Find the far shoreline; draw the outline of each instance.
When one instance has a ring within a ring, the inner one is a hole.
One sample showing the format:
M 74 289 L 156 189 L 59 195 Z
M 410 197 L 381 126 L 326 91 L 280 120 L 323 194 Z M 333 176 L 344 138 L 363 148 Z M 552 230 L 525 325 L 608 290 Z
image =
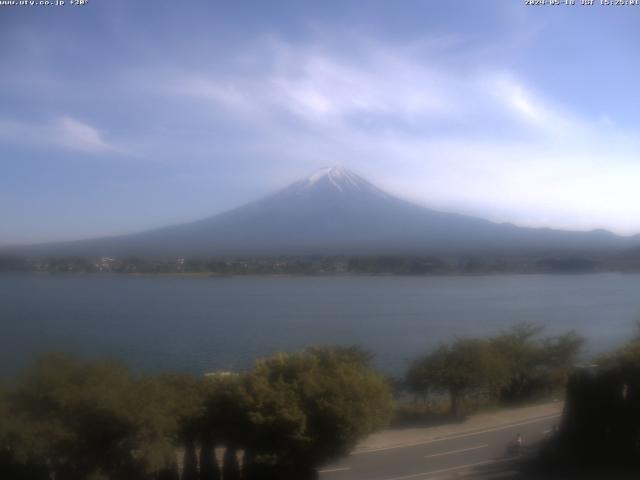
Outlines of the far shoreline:
M 352 277 L 357 278 L 385 277 L 410 278 L 462 278 L 517 276 L 581 276 L 614 275 L 640 275 L 640 270 L 601 270 L 603 271 L 566 272 L 518 271 L 457 272 L 435 273 L 364 273 L 348 272 L 288 273 L 259 273 L 237 274 L 218 274 L 206 272 L 137 273 L 133 272 L 60 272 L 38 271 L 0 271 L 0 275 L 29 275 L 45 277 L 67 277 L 156 278 L 230 279 L 249 278 L 344 278 Z

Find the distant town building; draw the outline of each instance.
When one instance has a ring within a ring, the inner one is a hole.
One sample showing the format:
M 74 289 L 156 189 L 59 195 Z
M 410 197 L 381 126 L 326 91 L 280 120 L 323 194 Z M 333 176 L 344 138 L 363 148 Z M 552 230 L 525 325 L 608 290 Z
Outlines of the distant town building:
M 102 257 L 96 264 L 97 269 L 100 271 L 112 271 L 114 265 L 116 261 L 114 258 L 108 257 Z

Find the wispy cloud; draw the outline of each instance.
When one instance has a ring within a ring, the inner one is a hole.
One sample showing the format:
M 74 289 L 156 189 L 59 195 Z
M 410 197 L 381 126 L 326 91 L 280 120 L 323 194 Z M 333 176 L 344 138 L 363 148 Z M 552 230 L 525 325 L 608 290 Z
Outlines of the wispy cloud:
M 1 52 L 5 73 L 0 79 L 0 145 L 3 173 L 0 177 L 0 217 L 19 211 L 10 227 L 17 239 L 31 228 L 44 240 L 51 237 L 50 217 L 71 237 L 87 235 L 90 222 L 100 210 L 100 234 L 188 220 L 239 205 L 327 164 L 342 163 L 396 193 L 428 206 L 523 224 L 575 228 L 607 227 L 625 233 L 640 232 L 640 214 L 636 184 L 640 174 L 640 122 L 634 105 L 640 101 L 640 93 L 627 85 L 640 66 L 632 51 L 616 47 L 638 43 L 638 30 L 622 11 L 613 10 L 594 16 L 585 11 L 567 16 L 496 2 L 467 2 L 462 15 L 456 2 L 414 2 L 402 10 L 387 2 L 375 2 L 364 12 L 356 5 L 298 2 L 281 15 L 273 15 L 266 2 L 258 2 L 249 9 L 198 1 L 189 9 L 158 8 L 149 17 L 145 1 L 121 8 L 107 3 L 88 9 L 79 24 L 72 15 L 55 22 L 20 12 L 0 32 L 3 44 L 22 46 Z M 550 38 L 562 38 L 564 48 L 544 49 Z M 594 40 L 586 50 L 582 34 L 588 30 Z M 78 213 L 64 222 L 59 212 Z M 131 8 L 147 19 L 141 26 Z M 52 184 L 74 188 L 53 189 Z
M 69 116 L 60 116 L 48 122 L 33 123 L 0 118 L 0 137 L 5 142 L 17 144 L 23 147 L 44 148 L 55 147 L 88 154 L 129 154 L 127 149 L 106 139 L 104 133 L 89 124 Z
M 434 49 L 428 41 L 424 48 L 382 45 L 366 39 L 349 38 L 357 54 L 327 51 L 316 45 L 291 45 L 279 40 L 270 39 L 255 47 L 250 73 L 223 74 L 214 69 L 174 71 L 164 76 L 164 81 L 153 85 L 160 93 L 186 98 L 198 98 L 212 107 L 233 115 L 258 128 L 282 121 L 282 114 L 291 115 L 304 124 L 349 130 L 376 127 L 401 134 L 420 136 L 440 131 L 445 127 L 458 128 L 460 135 L 489 134 L 497 128 L 515 135 L 546 134 L 556 138 L 560 132 L 582 135 L 589 126 L 589 122 L 529 87 L 514 74 L 504 70 L 489 70 L 471 65 L 457 65 L 450 60 L 456 55 L 445 48 L 457 45 L 437 43 L 445 52 Z
M 343 58 L 305 46 L 293 46 L 271 39 L 254 58 L 259 63 L 258 73 L 230 78 L 213 71 L 184 72 L 169 76 L 161 92 L 190 97 L 198 97 L 215 105 L 239 112 L 255 113 L 256 109 L 288 112 L 310 122 L 336 121 L 359 115 L 382 115 L 392 117 L 414 117 L 419 116 L 442 117 L 459 111 L 459 94 L 453 94 L 459 81 L 433 67 L 426 67 L 377 47 L 358 61 L 348 57 Z
M 315 45 L 294 45 L 271 41 L 257 47 L 250 75 L 237 75 L 233 80 L 214 71 L 187 72 L 173 77 L 171 93 L 178 98 L 185 96 L 200 98 L 207 105 L 253 132 L 251 149 L 260 142 L 260 153 L 273 159 L 302 158 L 313 164 L 342 162 L 374 177 L 388 186 L 421 203 L 523 224 L 576 228 L 609 227 L 625 233 L 640 229 L 640 208 L 631 200 L 636 188 L 630 180 L 640 173 L 633 159 L 640 151 L 634 132 L 621 129 L 609 115 L 590 118 L 527 84 L 513 71 L 452 63 L 455 55 L 430 49 L 420 50 L 379 45 L 365 38 L 357 56 L 322 49 Z M 243 151 L 242 140 L 232 148 Z
M 92 153 L 115 152 L 121 151 L 120 148 L 106 141 L 98 130 L 90 125 L 69 117 L 60 117 L 50 129 L 52 135 L 53 142 L 70 149 Z

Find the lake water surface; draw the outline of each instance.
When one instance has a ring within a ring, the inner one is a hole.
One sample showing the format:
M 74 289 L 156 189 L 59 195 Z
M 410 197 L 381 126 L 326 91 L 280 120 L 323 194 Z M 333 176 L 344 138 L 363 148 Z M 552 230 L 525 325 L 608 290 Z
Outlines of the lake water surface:
M 245 277 L 223 278 L 44 275 L 27 274 L 13 275 L 0 275 L 0 371 L 8 374 L 22 367 L 37 351 L 68 350 L 87 356 L 113 356 L 148 372 L 169 369 L 196 373 L 249 367 L 255 358 L 280 350 L 290 350 L 313 344 L 358 344 L 376 353 L 376 365 L 388 373 L 401 374 L 410 359 L 455 336 L 490 335 L 521 321 L 546 325 L 548 334 L 574 329 L 588 338 L 588 351 L 593 354 L 616 346 L 634 333 L 634 322 L 640 318 L 640 275 L 605 274 L 591 275 L 517 275 L 428 277 L 370 276 L 318 277 Z

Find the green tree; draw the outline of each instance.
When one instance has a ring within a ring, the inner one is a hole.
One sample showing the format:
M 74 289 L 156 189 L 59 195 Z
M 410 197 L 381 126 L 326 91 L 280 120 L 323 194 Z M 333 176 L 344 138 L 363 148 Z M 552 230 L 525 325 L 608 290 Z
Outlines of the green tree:
M 430 365 L 425 356 L 412 361 L 405 375 L 405 384 L 409 391 L 413 393 L 417 399 L 419 398 L 426 403 L 430 390 L 435 386 L 432 384 L 433 378 L 430 371 L 429 372 Z
M 136 381 L 135 390 L 136 399 L 132 406 L 138 424 L 136 455 L 144 463 L 146 471 L 151 472 L 164 471 L 163 475 L 173 475 L 177 446 L 191 447 L 199 435 L 199 423 L 204 414 L 205 395 L 200 380 L 188 375 L 167 374 L 158 376 L 145 376 Z M 188 469 L 193 468 L 192 459 L 187 458 Z M 191 455 L 190 448 L 185 448 L 187 456 Z
M 11 415 L 21 420 L 12 448 L 23 456 L 35 459 L 48 466 L 58 478 L 81 479 L 92 474 L 102 473 L 123 478 L 131 478 L 140 472 L 141 466 L 131 454 L 136 430 L 136 422 L 130 408 L 133 397 L 133 382 L 126 368 L 109 362 L 84 363 L 74 358 L 60 355 L 50 355 L 39 360 L 19 381 L 9 400 Z
M 175 445 L 181 445 L 184 449 L 182 480 L 198 480 L 198 462 L 196 450 L 196 442 L 202 437 L 204 419 L 206 412 L 207 389 L 204 380 L 190 375 L 180 374 L 164 374 L 153 379 L 159 390 L 158 398 L 163 402 L 159 405 L 158 418 L 166 418 L 169 423 L 165 427 L 168 439 Z
M 207 377 L 205 381 L 205 408 L 201 423 L 202 429 L 202 443 L 212 447 L 225 445 L 231 443 L 236 445 L 246 443 L 248 436 L 249 423 L 245 405 L 246 398 L 242 383 L 245 376 L 234 374 L 221 374 Z
M 452 413 L 459 416 L 461 400 L 470 394 L 489 396 L 497 395 L 503 402 L 517 402 L 548 393 L 565 385 L 568 371 L 580 353 L 584 339 L 573 331 L 557 336 L 542 337 L 543 327 L 525 323 L 516 325 L 510 329 L 492 338 L 459 340 L 450 345 L 443 345 L 430 354 L 416 359 L 410 365 L 405 376 L 405 384 L 416 396 L 425 399 L 430 392 L 446 391 L 451 395 Z
M 411 368 L 417 379 L 418 385 L 424 385 L 436 391 L 443 391 L 449 394 L 451 402 L 451 412 L 453 416 L 458 417 L 462 416 L 462 403 L 471 394 L 477 395 L 494 396 L 508 381 L 508 365 L 504 358 L 494 347 L 490 341 L 479 339 L 459 339 L 449 345 L 442 345 L 430 354 L 415 361 Z
M 614 351 L 600 355 L 595 359 L 595 363 L 607 369 L 615 369 L 626 374 L 630 372 L 635 373 L 640 371 L 640 321 L 636 321 L 636 333 L 631 340 Z
M 580 353 L 585 341 L 584 337 L 580 336 L 576 331 L 569 331 L 567 333 L 553 337 L 548 337 L 543 340 L 544 365 L 549 368 L 569 368 L 575 361 Z
M 506 358 L 509 369 L 509 379 L 499 392 L 502 400 L 510 402 L 520 400 L 530 395 L 532 390 L 537 383 L 541 373 L 540 368 L 545 361 L 545 354 L 538 337 L 544 328 L 539 326 L 526 323 L 517 325 L 495 337 L 492 341 L 497 351 Z
M 169 475 L 175 462 L 175 448 L 183 439 L 185 428 L 198 414 L 197 397 L 185 390 L 185 385 L 194 385 L 196 380 L 183 377 L 135 377 L 122 365 L 103 361 L 85 362 L 66 355 L 48 355 L 38 360 L 18 380 L 14 388 L 4 395 L 0 407 L 3 411 L 0 426 L 0 440 L 9 458 L 2 459 L 2 468 L 21 466 L 45 470 L 47 479 L 50 475 L 65 479 L 105 478 L 122 480 L 146 478 L 155 474 Z
M 509 381 L 501 390 L 501 400 L 508 402 L 523 401 L 559 388 L 564 388 L 568 371 L 576 360 L 582 348 L 584 339 L 573 331 L 557 336 L 540 337 L 545 328 L 528 324 L 519 324 L 492 339 L 494 346 L 507 360 L 509 367 Z
M 258 362 L 252 371 L 243 375 L 222 375 L 201 379 L 184 375 L 134 376 L 123 366 L 109 362 L 87 362 L 63 355 L 50 355 L 39 360 L 9 390 L 0 392 L 0 478 L 43 480 L 52 476 L 66 480 L 143 480 L 177 479 L 176 454 L 179 447 L 185 448 L 183 479 L 217 480 L 221 473 L 214 456 L 215 444 L 226 447 L 223 478 L 227 480 L 241 477 L 235 451 L 246 451 L 245 480 L 252 477 L 282 479 L 311 477 L 318 464 L 345 453 L 361 438 L 385 424 L 391 411 L 391 396 L 387 382 L 369 367 L 370 355 L 358 348 L 312 348 L 292 355 L 280 354 Z M 195 447 L 202 444 L 199 470 Z
M 244 402 L 252 433 L 252 451 L 269 459 L 269 454 L 275 455 L 282 478 L 305 478 L 313 475 L 314 466 L 349 452 L 361 438 L 385 425 L 390 417 L 392 402 L 389 386 L 383 378 L 369 368 L 368 363 L 369 357 L 362 350 L 351 348 L 325 348 L 309 349 L 295 354 L 278 354 L 258 362 L 254 370 L 248 374 L 243 386 Z

